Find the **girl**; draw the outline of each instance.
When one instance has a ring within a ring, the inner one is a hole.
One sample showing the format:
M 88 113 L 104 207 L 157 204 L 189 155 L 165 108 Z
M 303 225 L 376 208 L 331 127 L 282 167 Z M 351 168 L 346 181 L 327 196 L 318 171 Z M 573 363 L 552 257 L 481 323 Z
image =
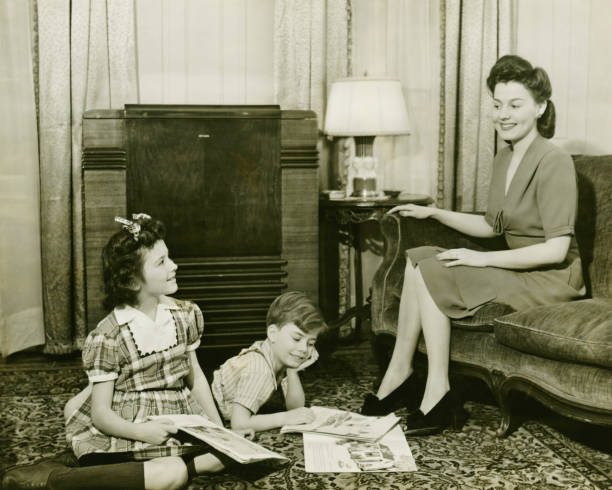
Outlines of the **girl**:
M 83 349 L 84 366 L 91 386 L 69 402 L 66 408 L 66 435 L 82 467 L 50 473 L 47 488 L 73 488 L 170 489 L 184 486 L 191 475 L 222 470 L 223 464 L 207 447 L 183 445 L 174 437 L 178 429 L 169 420 L 149 420 L 152 415 L 175 414 L 200 414 L 222 425 L 207 381 L 195 356 L 203 330 L 203 319 L 200 309 L 193 303 L 170 298 L 177 290 L 176 275 L 177 265 L 170 259 L 164 242 L 165 232 L 163 224 L 144 214 L 133 215 L 133 221 L 117 218 L 124 228 L 112 236 L 103 251 L 103 270 L 107 309 L 112 310 L 89 335 Z
M 400 305 L 397 337 L 391 361 L 376 395 L 367 395 L 362 413 L 379 414 L 393 410 L 408 397 L 408 408 L 413 410 L 408 418 L 406 433 L 410 436 L 438 432 L 451 423 L 460 425 L 463 414 L 450 388 L 448 374 L 451 318 L 471 317 L 482 305 L 493 302 L 506 304 L 519 311 L 531 306 L 573 300 L 585 294 L 580 259 L 574 233 L 577 198 L 576 178 L 572 158 L 547 140 L 554 135 L 555 115 L 549 78 L 544 70 L 517 56 L 509 55 L 499 59 L 488 74 L 487 85 L 493 97 L 493 120 L 498 135 L 510 145 L 498 151 L 494 161 L 487 213 L 483 216 L 413 205 L 398 206 L 390 211 L 418 219 L 433 218 L 450 227 L 472 236 L 487 237 L 504 234 L 509 250 L 483 252 L 465 249 L 444 250 L 436 247 L 422 247 L 406 251 L 407 263 Z M 428 360 L 427 380 L 424 388 L 413 374 L 413 359 L 421 329 L 427 346 Z

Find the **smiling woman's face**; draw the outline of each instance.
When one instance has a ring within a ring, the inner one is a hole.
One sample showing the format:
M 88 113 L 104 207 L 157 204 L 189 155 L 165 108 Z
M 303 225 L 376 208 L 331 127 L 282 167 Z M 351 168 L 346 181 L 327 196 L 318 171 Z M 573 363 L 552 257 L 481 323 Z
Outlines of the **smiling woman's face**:
M 527 88 L 521 83 L 511 81 L 506 83 L 498 83 L 495 87 L 493 98 L 493 120 L 495 128 L 501 138 L 514 144 L 518 142 L 527 136 L 537 131 L 537 120 L 544 110 L 547 103 L 537 103 Z

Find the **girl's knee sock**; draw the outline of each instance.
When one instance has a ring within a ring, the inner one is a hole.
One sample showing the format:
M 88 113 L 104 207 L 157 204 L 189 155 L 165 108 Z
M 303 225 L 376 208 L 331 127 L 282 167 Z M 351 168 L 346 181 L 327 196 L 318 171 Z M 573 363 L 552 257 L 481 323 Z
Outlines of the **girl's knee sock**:
M 75 467 L 53 471 L 48 478 L 47 485 L 47 490 L 141 490 L 145 488 L 144 471 L 144 462 L 126 462 L 106 465 Z

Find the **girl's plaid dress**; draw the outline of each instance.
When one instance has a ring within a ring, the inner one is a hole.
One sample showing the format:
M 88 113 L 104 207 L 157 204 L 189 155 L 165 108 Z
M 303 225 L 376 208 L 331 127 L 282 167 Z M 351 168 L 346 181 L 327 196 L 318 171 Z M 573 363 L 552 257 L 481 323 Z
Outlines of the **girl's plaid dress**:
M 204 410 L 192 395 L 185 382 L 190 369 L 188 353 L 198 347 L 203 330 L 204 323 L 201 311 L 194 303 L 163 297 L 159 304 L 155 323 L 132 307 L 116 308 L 108 314 L 88 336 L 83 351 L 84 366 L 90 383 L 114 380 L 115 384 L 111 409 L 125 420 L 136 423 L 146 422 L 150 416 L 168 414 L 198 414 L 206 416 Z M 95 428 L 91 419 L 91 393 L 80 407 L 66 421 L 67 438 L 77 458 L 90 453 L 128 453 L 130 459 L 145 460 L 163 456 L 190 454 L 207 451 L 188 445 L 183 445 L 173 437 L 161 446 L 156 446 L 140 441 L 129 440 L 106 435 Z

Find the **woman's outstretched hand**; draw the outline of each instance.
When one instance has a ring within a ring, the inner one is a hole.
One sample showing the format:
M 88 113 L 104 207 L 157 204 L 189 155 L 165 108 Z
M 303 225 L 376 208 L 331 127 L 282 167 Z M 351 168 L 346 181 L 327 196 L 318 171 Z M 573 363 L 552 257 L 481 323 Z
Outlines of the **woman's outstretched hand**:
M 486 259 L 486 252 L 481 252 L 469 249 L 462 248 L 458 249 L 453 249 L 447 250 L 436 255 L 437 260 L 447 261 L 443 264 L 447 267 L 451 267 L 459 265 L 463 265 L 475 267 L 485 267 L 488 265 Z
M 400 216 L 411 217 L 418 219 L 425 219 L 431 217 L 435 211 L 436 208 L 431 207 L 412 204 L 402 204 L 394 207 L 387 212 L 387 214 L 391 214 L 399 211 Z

